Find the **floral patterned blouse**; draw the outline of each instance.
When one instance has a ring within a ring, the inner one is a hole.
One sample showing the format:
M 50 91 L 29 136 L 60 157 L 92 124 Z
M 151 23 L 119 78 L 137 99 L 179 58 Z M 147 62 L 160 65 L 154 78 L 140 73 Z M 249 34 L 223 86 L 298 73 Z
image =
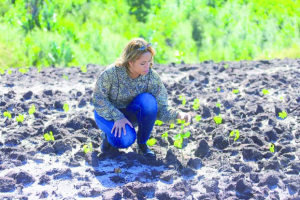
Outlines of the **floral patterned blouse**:
M 153 95 L 156 99 L 158 108 L 157 115 L 157 119 L 162 121 L 166 123 L 175 123 L 177 115 L 180 110 L 168 106 L 168 100 L 167 91 L 158 74 L 153 68 L 150 68 L 148 73 L 145 75 L 141 75 L 133 80 L 127 73 L 125 67 L 119 67 L 112 64 L 106 67 L 100 74 L 97 79 L 93 94 L 93 104 L 95 109 L 99 116 L 101 116 L 105 119 L 110 121 L 111 120 L 117 121 L 125 117 L 124 114 L 117 108 L 126 108 L 127 106 L 138 94 L 147 92 Z

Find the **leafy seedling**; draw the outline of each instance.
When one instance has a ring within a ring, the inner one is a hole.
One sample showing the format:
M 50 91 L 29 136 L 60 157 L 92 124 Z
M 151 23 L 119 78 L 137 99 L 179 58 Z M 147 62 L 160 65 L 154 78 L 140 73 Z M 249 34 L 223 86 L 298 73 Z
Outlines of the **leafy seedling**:
M 167 140 L 168 136 L 168 132 L 164 132 L 166 133 L 162 134 L 162 136 L 160 137 L 165 138 L 166 142 L 168 142 L 168 138 Z
M 87 71 L 86 66 L 84 65 L 82 66 L 81 67 L 81 71 L 84 73 L 88 72 Z
M 239 90 L 237 89 L 235 89 L 231 91 L 235 94 L 239 93 Z
M 5 70 L 1 68 L 0 69 L 0 74 L 3 74 L 1 75 L 5 74 Z
M 213 118 L 216 124 L 221 124 L 222 122 L 222 118 L 220 114 L 218 115 L 220 116 L 216 116 Z
M 230 66 L 227 64 L 225 64 L 224 67 L 226 69 Z
M 68 80 L 68 76 L 64 75 L 63 74 L 63 79 L 64 77 L 67 81 Z
M 35 109 L 35 105 L 32 105 L 29 110 L 28 112 L 30 115 L 34 114 L 36 110 Z
M 156 142 L 157 142 L 155 138 L 150 138 L 152 139 L 147 140 L 147 144 L 148 146 L 152 146 L 156 144 Z
M 86 144 L 82 147 L 84 152 L 86 153 L 92 151 L 93 149 L 92 143 L 89 143 L 89 145 Z
M 173 123 L 170 124 L 170 129 L 173 129 L 175 126 L 175 124 Z
M 182 100 L 182 105 L 185 105 L 186 104 L 186 100 L 184 96 L 183 95 L 179 95 L 179 99 Z
M 262 89 L 262 91 L 264 95 L 269 94 L 269 91 L 265 89 Z
M 195 118 L 197 122 L 201 120 L 201 116 L 200 115 L 196 115 Z
M 7 70 L 8 74 L 11 74 L 13 72 L 11 70 Z
M 23 123 L 24 119 L 24 116 L 21 114 L 19 114 L 17 118 L 16 116 L 16 121 Z
M 69 111 L 69 107 L 67 103 L 66 102 L 63 106 L 64 111 L 67 112 Z
M 230 137 L 233 137 L 235 135 L 234 141 L 238 140 L 239 138 L 239 131 L 237 130 L 232 131 L 230 133 Z
M 221 107 L 220 103 L 216 103 L 216 106 L 220 108 Z
M 194 111 L 195 110 L 199 109 L 200 105 L 200 101 L 197 97 L 195 100 L 194 98 L 193 107 Z
M 275 147 L 274 143 L 270 143 L 269 146 L 269 148 L 270 152 L 274 153 L 275 151 Z
M 28 71 L 27 70 L 23 68 L 19 68 L 19 70 L 18 71 L 24 74 Z
M 280 118 L 285 119 L 287 117 L 287 113 L 284 111 L 282 112 L 280 112 L 279 115 Z
M 217 89 L 217 92 L 221 92 L 219 91 L 221 90 L 219 86 Z
M 3 113 L 4 117 L 8 117 L 10 119 L 11 118 L 11 114 L 7 111 L 6 111 Z
M 155 121 L 155 125 L 161 126 L 163 123 L 163 121 L 157 120 Z
M 43 135 L 46 141 L 50 141 L 50 140 L 54 141 L 55 139 L 51 130 L 49 133 L 46 133 Z

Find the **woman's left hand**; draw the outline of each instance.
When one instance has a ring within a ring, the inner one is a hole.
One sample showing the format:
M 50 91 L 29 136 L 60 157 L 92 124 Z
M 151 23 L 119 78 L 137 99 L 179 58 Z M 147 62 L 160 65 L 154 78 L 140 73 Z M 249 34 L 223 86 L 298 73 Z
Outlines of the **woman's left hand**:
M 179 112 L 177 116 L 177 119 L 183 120 L 184 118 L 185 122 L 186 123 L 190 122 L 191 124 L 191 115 L 189 113 Z

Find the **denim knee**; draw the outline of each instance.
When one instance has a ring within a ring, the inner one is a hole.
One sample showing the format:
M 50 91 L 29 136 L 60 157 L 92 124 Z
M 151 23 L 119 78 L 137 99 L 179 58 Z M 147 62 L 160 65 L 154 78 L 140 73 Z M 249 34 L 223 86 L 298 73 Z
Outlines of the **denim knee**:
M 157 111 L 157 103 L 156 99 L 152 94 L 148 93 L 142 93 L 138 95 L 134 101 L 138 101 L 138 104 L 137 102 L 133 102 L 136 103 L 140 106 L 144 113 L 156 113 Z
M 113 134 L 111 134 L 108 138 L 109 143 L 113 146 L 117 148 L 127 148 L 133 144 L 135 142 L 136 138 L 136 131 L 132 128 L 127 125 L 126 128 L 126 134 L 125 136 L 123 131 L 122 129 L 121 138 L 113 136 L 115 135 Z

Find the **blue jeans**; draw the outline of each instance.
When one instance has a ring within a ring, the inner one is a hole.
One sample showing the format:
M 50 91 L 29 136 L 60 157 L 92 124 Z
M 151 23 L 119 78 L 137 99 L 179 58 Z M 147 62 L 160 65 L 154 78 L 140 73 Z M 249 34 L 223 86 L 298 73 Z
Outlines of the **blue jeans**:
M 148 93 L 141 93 L 133 99 L 127 107 L 119 109 L 133 126 L 134 127 L 138 126 L 138 133 L 136 133 L 135 129 L 131 127 L 127 124 L 125 126 L 126 130 L 126 134 L 125 136 L 122 128 L 121 137 L 115 137 L 113 132 L 111 133 L 112 128 L 114 125 L 114 120 L 109 121 L 98 115 L 99 114 L 94 109 L 94 115 L 97 126 L 104 132 L 107 138 L 109 143 L 116 148 L 126 148 L 130 146 L 134 143 L 137 137 L 137 143 L 141 144 L 145 144 L 149 138 L 155 122 L 157 115 L 157 102 L 155 98 L 152 94 Z M 117 132 L 117 129 L 113 130 Z

